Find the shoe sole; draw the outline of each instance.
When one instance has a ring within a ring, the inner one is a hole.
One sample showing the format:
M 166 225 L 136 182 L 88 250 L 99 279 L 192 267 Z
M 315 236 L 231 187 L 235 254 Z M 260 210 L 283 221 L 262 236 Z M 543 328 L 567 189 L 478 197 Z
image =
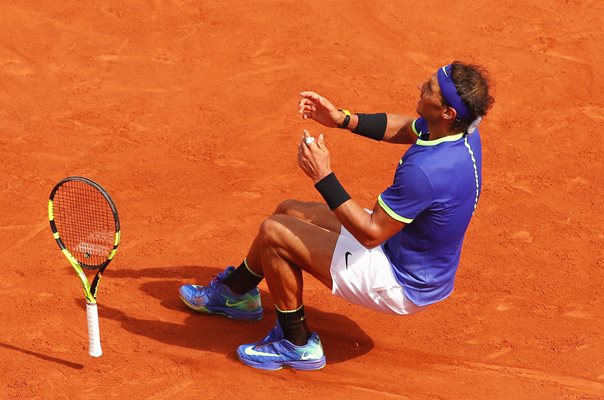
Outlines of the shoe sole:
M 253 322 L 262 320 L 263 316 L 263 310 L 259 310 L 259 312 L 253 313 L 246 313 L 236 310 L 228 309 L 231 313 L 222 310 L 210 309 L 204 306 L 196 306 L 190 303 L 180 294 L 179 295 L 180 298 L 187 307 L 193 310 L 204 314 L 211 315 L 218 315 L 226 317 L 231 319 L 247 321 L 253 321 Z
M 320 359 L 316 360 L 300 361 L 276 362 L 263 362 L 263 363 L 250 360 L 243 358 L 237 350 L 237 355 L 240 361 L 244 364 L 250 367 L 257 369 L 272 371 L 280 370 L 284 367 L 288 367 L 295 370 L 310 371 L 319 370 L 325 367 L 326 363 L 326 359 L 324 356 Z

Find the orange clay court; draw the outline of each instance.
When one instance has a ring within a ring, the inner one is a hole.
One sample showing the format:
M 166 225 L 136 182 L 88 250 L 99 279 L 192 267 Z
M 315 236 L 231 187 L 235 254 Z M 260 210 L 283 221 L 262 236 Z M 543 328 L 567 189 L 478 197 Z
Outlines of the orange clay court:
M 5 1 L 0 4 L 0 203 L 3 221 L 0 231 L 0 399 L 9 399 L 499 399 L 604 399 L 604 200 L 602 124 L 604 120 L 604 3 L 595 0 L 414 1 L 278 1 L 70 1 L 55 2 Z M 256 324 L 194 314 L 179 301 L 178 288 L 183 283 L 203 284 L 227 265 L 240 263 L 262 220 L 285 198 L 320 201 L 320 196 L 296 163 L 296 149 L 303 129 L 325 134 L 334 170 L 352 198 L 371 209 L 378 194 L 390 184 L 394 170 L 406 147 L 377 142 L 298 118 L 299 90 L 314 90 L 353 112 L 414 113 L 419 85 L 440 66 L 457 59 L 484 65 L 491 73 L 496 104 L 481 126 L 484 154 L 482 195 L 465 240 L 454 295 L 422 313 L 408 317 L 387 316 L 345 303 L 307 274 L 304 300 L 311 329 L 319 331 L 329 363 L 319 372 L 258 371 L 239 363 L 234 352 L 237 345 L 259 339 L 274 325 L 275 311 L 264 281 L 260 286 L 267 315 Z M 104 274 L 98 296 L 103 357 L 89 357 L 85 305 L 81 285 L 52 238 L 46 213 L 48 195 L 55 183 L 68 175 L 82 175 L 100 182 L 116 201 L 122 225 L 122 239 L 117 256 Z

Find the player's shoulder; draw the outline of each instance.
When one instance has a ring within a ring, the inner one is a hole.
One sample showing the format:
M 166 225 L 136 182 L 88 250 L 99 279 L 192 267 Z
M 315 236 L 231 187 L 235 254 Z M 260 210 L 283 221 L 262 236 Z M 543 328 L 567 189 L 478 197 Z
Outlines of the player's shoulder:
M 401 161 L 395 173 L 397 179 L 401 179 L 407 181 L 413 181 L 420 182 L 429 181 L 429 177 L 431 174 L 431 169 L 429 165 L 425 160 L 425 158 L 420 156 L 412 156 L 410 157 L 404 157 Z
M 474 132 L 466 134 L 466 138 L 468 142 L 474 142 L 478 144 L 482 143 L 481 142 L 481 138 L 480 133 L 478 129 L 477 128 Z

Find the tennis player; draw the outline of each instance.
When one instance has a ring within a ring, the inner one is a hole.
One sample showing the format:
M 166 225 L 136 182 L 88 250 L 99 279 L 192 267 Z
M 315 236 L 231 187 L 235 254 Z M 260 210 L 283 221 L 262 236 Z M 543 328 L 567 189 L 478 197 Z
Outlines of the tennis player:
M 335 294 L 350 302 L 389 314 L 406 315 L 420 312 L 430 305 L 448 297 L 452 292 L 464 236 L 479 199 L 481 188 L 481 141 L 477 126 L 493 104 L 486 71 L 479 66 L 454 62 L 439 69 L 421 85 L 416 118 L 386 113 L 356 114 L 337 108 L 325 98 L 308 90 L 300 94 L 299 113 L 303 119 L 311 119 L 327 127 L 346 129 L 371 139 L 399 144 L 411 144 L 396 167 L 392 184 L 379 194 L 372 210 L 366 210 L 351 198 L 330 167 L 330 156 L 322 135 L 315 139 L 306 130 L 298 146 L 298 164 L 313 182 L 327 204 L 289 200 L 280 204 L 272 215 L 262 223 L 246 257 L 238 268 L 228 267 L 206 286 L 185 285 L 180 288 L 180 297 L 192 310 L 244 320 L 259 320 L 264 316 L 257 284 L 265 278 L 276 307 L 276 326 L 260 341 L 239 346 L 236 353 L 242 362 L 255 368 L 274 370 L 287 366 L 302 370 L 314 370 L 324 367 L 326 360 L 319 336 L 308 328 L 302 299 L 304 270 L 314 276 Z

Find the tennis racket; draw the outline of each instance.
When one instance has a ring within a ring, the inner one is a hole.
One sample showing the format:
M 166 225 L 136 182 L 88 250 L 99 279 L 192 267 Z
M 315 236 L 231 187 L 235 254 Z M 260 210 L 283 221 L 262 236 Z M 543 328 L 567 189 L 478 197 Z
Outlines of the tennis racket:
M 108 194 L 100 185 L 89 179 L 83 177 L 73 176 L 61 180 L 51 191 L 48 206 L 48 214 L 51 228 L 54 237 L 61 250 L 72 266 L 81 281 L 86 299 L 86 305 L 89 340 L 89 354 L 94 357 L 98 357 L 102 355 L 96 299 L 99 282 L 104 271 L 115 255 L 120 239 L 120 225 L 117 210 L 112 200 Z M 95 276 L 90 284 L 83 269 L 97 271 Z

